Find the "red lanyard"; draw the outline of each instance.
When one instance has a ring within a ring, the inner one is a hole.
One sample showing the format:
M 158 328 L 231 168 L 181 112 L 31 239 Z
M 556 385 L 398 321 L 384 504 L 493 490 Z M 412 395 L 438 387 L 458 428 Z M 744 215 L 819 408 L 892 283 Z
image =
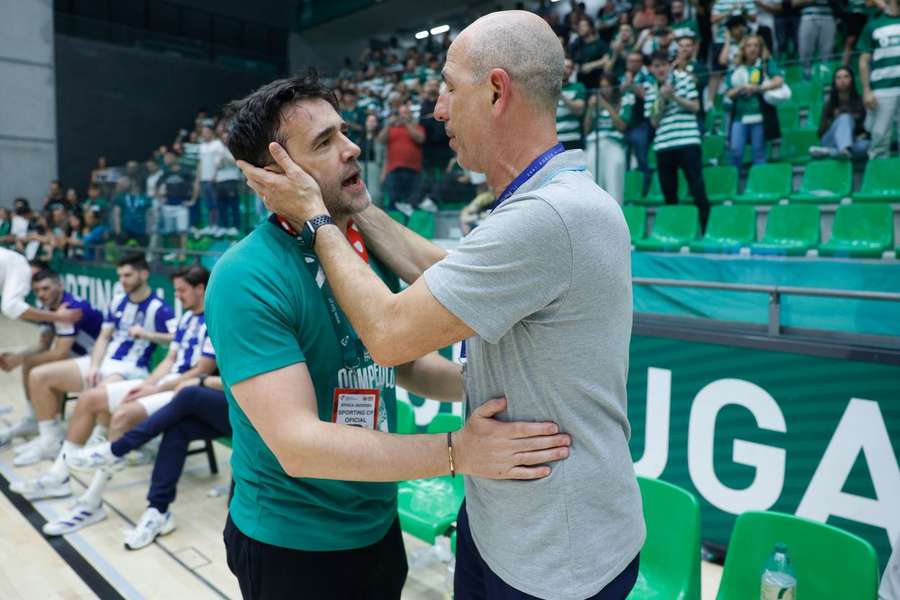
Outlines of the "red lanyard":
M 349 219 L 347 224 L 346 237 L 351 246 L 360 258 L 369 264 L 369 257 L 363 236 L 356 225 L 353 219 Z M 276 214 L 274 216 L 279 225 L 288 233 L 298 239 L 299 235 L 289 222 L 280 215 Z

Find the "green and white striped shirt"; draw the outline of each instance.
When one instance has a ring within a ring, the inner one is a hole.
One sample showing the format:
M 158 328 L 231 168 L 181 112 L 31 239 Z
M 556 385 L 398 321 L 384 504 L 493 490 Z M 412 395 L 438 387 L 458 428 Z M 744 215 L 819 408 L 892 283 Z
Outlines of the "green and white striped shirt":
M 801 7 L 801 16 L 824 16 L 826 17 L 833 16 L 830 0 L 814 0 L 813 4 L 808 4 Z
M 653 146 L 655 151 L 663 151 L 701 143 L 699 128 L 696 114 L 684 108 L 674 100 L 668 100 L 662 109 L 662 116 L 656 129 Z M 699 99 L 694 76 L 686 70 L 674 70 L 670 77 L 670 82 L 674 88 L 675 96 L 685 99 L 695 101 Z M 664 100 L 660 97 L 651 103 L 651 114 L 658 112 L 660 105 Z
M 753 0 L 715 0 L 712 9 L 712 16 L 725 15 L 739 15 L 743 14 L 744 16 L 757 15 L 757 8 Z M 725 39 L 726 25 L 727 18 L 713 26 L 714 40 L 715 43 L 724 43 Z
M 609 111 L 598 106 L 595 115 L 593 129 L 589 136 L 598 140 L 602 140 L 607 139 L 615 142 L 624 147 L 625 143 L 623 133 L 616 128 L 611 115 Z M 635 103 L 635 99 L 634 94 L 629 92 L 623 95 L 621 99 L 618 111 L 620 118 L 627 123 L 631 117 L 631 112 Z
M 581 140 L 581 118 L 573 113 L 561 97 L 557 104 L 556 117 L 557 134 L 560 142 L 569 142 Z M 571 101 L 576 100 L 586 100 L 587 93 L 585 86 L 579 82 L 564 84 L 560 95 Z
M 883 15 L 869 21 L 861 37 L 861 44 L 860 48 L 863 53 L 871 53 L 872 57 L 870 68 L 870 83 L 872 91 L 876 96 L 891 97 L 900 95 L 900 16 L 891 16 Z

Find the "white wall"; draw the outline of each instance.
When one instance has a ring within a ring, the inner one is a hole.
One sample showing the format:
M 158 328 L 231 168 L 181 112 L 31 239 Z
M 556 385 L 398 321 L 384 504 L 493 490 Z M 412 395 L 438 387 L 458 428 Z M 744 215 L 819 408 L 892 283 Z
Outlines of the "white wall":
M 52 0 L 0 0 L 0 75 L 0 179 L 0 206 L 11 206 L 14 197 L 23 196 L 29 199 L 33 206 L 37 206 L 46 194 L 48 182 L 56 177 L 57 163 L 53 17 Z

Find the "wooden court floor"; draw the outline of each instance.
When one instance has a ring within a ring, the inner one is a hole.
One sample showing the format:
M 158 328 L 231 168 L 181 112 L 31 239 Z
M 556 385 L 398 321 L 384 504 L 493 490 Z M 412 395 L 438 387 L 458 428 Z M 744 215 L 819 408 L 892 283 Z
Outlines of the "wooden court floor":
M 216 444 L 219 474 L 211 475 L 205 455 L 189 456 L 178 490 L 178 496 L 171 508 L 178 528 L 146 548 L 133 552 L 124 549 L 122 538 L 124 528 L 133 527 L 147 505 L 145 499 L 152 466 L 134 466 L 117 473 L 105 496 L 106 520 L 64 537 L 48 539 L 39 531 L 42 524 L 62 512 L 74 498 L 29 502 L 9 491 L 9 484 L 19 479 L 33 477 L 50 465 L 49 461 L 23 468 L 12 467 L 12 448 L 0 449 L 0 600 L 63 599 L 204 599 L 240 598 L 238 584 L 227 568 L 221 534 L 226 513 L 226 494 L 220 493 L 230 481 L 229 448 Z M 451 597 L 447 563 L 439 559 L 433 549 L 417 539 L 404 535 L 411 570 L 403 594 L 404 600 L 443 600 Z M 0 411 L 10 409 L 0 417 L 3 426 L 17 421 L 25 405 L 19 370 L 10 373 L 0 372 Z M 0 318 L 0 352 L 27 347 L 36 341 L 36 327 Z M 704 599 L 714 599 L 721 567 L 703 563 Z M 89 482 L 89 475 L 73 473 L 76 497 Z

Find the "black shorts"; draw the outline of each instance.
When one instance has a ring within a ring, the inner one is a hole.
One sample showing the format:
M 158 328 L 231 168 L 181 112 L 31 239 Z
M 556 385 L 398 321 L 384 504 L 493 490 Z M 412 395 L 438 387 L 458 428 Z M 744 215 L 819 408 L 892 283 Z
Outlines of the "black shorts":
M 380 541 L 363 548 L 339 551 L 303 551 L 269 545 L 247 537 L 234 524 L 229 515 L 223 532 L 228 566 L 238 580 L 244 600 L 280 600 L 286 598 L 301 598 L 308 600 L 399 600 L 408 570 L 406 556 L 398 517 Z
M 852 37 L 858 40 L 860 35 L 865 27 L 868 19 L 867 15 L 859 13 L 854 13 L 848 12 L 843 15 L 843 21 L 845 25 L 846 37 Z

